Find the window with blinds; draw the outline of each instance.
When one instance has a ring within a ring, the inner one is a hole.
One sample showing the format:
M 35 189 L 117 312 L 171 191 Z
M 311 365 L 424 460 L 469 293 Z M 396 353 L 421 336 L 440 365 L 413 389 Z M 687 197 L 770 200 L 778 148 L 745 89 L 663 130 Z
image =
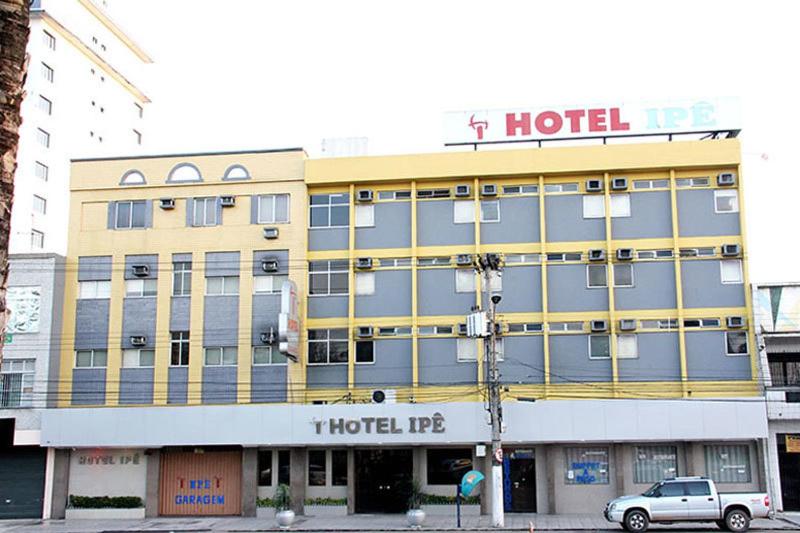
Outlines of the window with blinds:
M 669 477 L 675 477 L 678 475 L 677 468 L 677 448 L 673 446 L 637 446 L 634 451 L 634 482 L 644 484 L 657 482 Z
M 565 456 L 566 460 L 565 471 L 565 483 L 570 485 L 609 484 L 609 469 L 608 460 L 609 452 L 607 447 L 570 447 L 565 449 Z
M 705 445 L 705 458 L 707 475 L 717 483 L 747 483 L 751 481 L 751 471 L 749 449 L 748 445 Z

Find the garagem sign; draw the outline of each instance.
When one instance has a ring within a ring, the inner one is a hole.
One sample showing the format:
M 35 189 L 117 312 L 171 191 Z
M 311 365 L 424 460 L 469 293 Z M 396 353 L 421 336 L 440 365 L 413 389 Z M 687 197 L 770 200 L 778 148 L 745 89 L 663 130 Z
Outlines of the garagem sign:
M 583 106 L 558 106 L 496 110 L 482 110 L 451 112 L 445 113 L 444 121 L 445 145 L 533 141 L 561 139 L 724 131 L 737 131 L 741 129 L 739 104 L 736 98 L 713 98 L 648 104 L 614 104 Z

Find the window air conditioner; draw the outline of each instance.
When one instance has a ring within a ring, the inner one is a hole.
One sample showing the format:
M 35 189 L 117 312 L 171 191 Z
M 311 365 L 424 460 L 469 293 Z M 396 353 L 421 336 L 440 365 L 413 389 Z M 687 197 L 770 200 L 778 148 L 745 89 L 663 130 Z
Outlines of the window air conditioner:
M 270 327 L 268 332 L 262 332 L 260 335 L 260 339 L 263 344 L 273 344 L 275 341 L 275 335 L 274 328 Z
M 601 261 L 605 260 L 606 256 L 605 254 L 605 250 L 601 249 L 593 249 L 589 251 L 589 261 Z
M 135 347 L 142 347 L 146 346 L 146 337 L 144 336 L 131 336 L 130 339 L 130 344 Z
M 457 266 L 472 266 L 473 262 L 471 254 L 458 254 L 456 257 L 456 262 Z
M 613 178 L 612 183 L 612 190 L 627 190 L 628 186 L 628 179 L 624 177 L 620 177 L 616 178 Z
M 603 192 L 603 181 L 598 179 L 591 179 L 586 181 L 586 192 Z
M 621 248 L 616 250 L 616 254 L 617 260 L 624 261 L 628 261 L 633 259 L 634 250 L 631 248 Z
M 263 229 L 263 234 L 264 238 L 270 240 L 277 239 L 279 235 L 279 229 L 275 227 L 266 227 L 264 228 Z
M 497 186 L 494 184 L 484 184 L 481 188 L 481 194 L 484 196 L 496 196 L 497 194 Z
M 733 173 L 720 173 L 717 177 L 717 185 L 722 186 L 730 186 L 735 185 L 736 181 L 736 175 Z
M 147 277 L 149 274 L 149 266 L 145 265 L 133 265 L 132 267 L 133 275 L 137 277 Z
M 362 189 L 357 191 L 357 202 L 373 202 L 373 191 L 369 189 Z
M 466 184 L 462 185 L 456 185 L 455 190 L 455 196 L 458 197 L 465 197 L 469 196 L 471 192 L 471 188 L 470 185 L 464 185 Z
M 608 324 L 606 320 L 591 320 L 591 332 L 603 332 L 608 330 Z
M 236 197 L 227 195 L 225 196 L 221 196 L 220 199 L 220 205 L 223 207 L 231 207 L 235 205 L 235 198 Z
M 373 335 L 373 326 L 359 326 L 356 331 L 358 338 L 371 338 Z
M 465 323 L 459 323 L 458 326 L 458 334 L 462 336 L 466 336 L 467 334 L 467 324 Z
M 619 322 L 619 327 L 620 331 L 632 331 L 636 330 L 636 320 L 632 319 L 621 319 Z
M 174 209 L 175 207 L 175 202 L 174 198 L 161 198 L 159 201 L 159 205 L 161 209 L 168 210 Z
M 373 261 L 371 257 L 360 257 L 356 259 L 356 268 L 361 269 L 371 269 L 373 266 Z
M 261 265 L 263 271 L 271 273 L 278 272 L 279 268 L 279 264 L 277 259 L 272 258 L 262 260 Z
M 743 328 L 745 325 L 745 317 L 741 316 L 730 316 L 726 318 L 727 328 Z
M 738 256 L 741 252 L 740 244 L 724 244 L 721 248 L 722 255 L 726 257 Z

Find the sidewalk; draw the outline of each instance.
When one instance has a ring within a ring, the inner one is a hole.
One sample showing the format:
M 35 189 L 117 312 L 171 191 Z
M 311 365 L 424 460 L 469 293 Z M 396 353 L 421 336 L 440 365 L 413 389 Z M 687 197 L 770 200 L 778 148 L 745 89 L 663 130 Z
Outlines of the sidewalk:
M 215 517 L 209 518 L 189 517 L 185 518 L 156 518 L 140 520 L 0 520 L 0 533 L 90 533 L 136 531 L 167 532 L 240 532 L 276 530 L 275 520 L 268 518 Z M 324 517 L 298 516 L 291 530 L 296 531 L 409 531 L 404 515 L 356 515 L 343 517 Z M 610 523 L 595 515 L 560 515 L 506 514 L 505 531 L 528 531 L 531 521 L 537 531 L 610 530 L 622 532 L 619 525 Z M 752 522 L 751 530 L 797 530 L 800 525 L 800 515 L 794 513 L 794 523 L 783 514 L 779 520 L 758 519 Z M 448 516 L 428 516 L 422 530 L 432 531 L 458 531 L 455 527 L 455 518 Z M 686 523 L 670 525 L 651 525 L 650 530 L 697 530 L 720 531 L 713 523 Z M 491 530 L 489 516 L 462 516 L 462 530 Z

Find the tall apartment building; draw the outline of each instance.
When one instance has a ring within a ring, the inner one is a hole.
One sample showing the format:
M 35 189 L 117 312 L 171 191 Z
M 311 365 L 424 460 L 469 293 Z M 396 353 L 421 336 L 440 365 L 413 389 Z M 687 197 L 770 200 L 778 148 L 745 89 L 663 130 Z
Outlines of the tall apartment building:
M 764 458 L 767 429 L 758 379 L 745 254 L 739 142 L 723 140 L 307 160 L 301 150 L 89 160 L 74 162 L 59 398 L 61 408 L 45 413 L 43 445 L 55 448 L 54 517 L 63 511 L 64 494 L 142 496 L 146 515 L 256 514 L 257 497 L 269 497 L 278 483 L 289 483 L 298 512 L 307 498 L 334 498 L 350 513 L 400 511 L 412 477 L 427 494 L 448 496 L 465 470 L 490 468 L 483 344 L 464 335 L 465 316 L 483 301 L 482 284 L 470 265 L 477 254 L 498 253 L 504 269 L 489 282 L 502 299 L 499 304 L 506 510 L 549 513 L 600 512 L 605 501 L 671 475 L 708 475 L 730 491 L 765 486 Z M 300 297 L 301 342 L 296 362 L 280 351 L 281 285 L 292 280 Z
M 33 0 L 31 4 L 31 29 L 28 48 L 30 59 L 25 89 L 28 95 L 23 103 L 12 219 L 10 249 L 12 253 L 51 252 L 66 254 L 70 161 L 72 157 L 120 153 L 136 153 L 144 143 L 145 108 L 150 101 L 134 81 L 140 78 L 142 66 L 153 61 L 107 14 L 105 6 L 92 0 Z

